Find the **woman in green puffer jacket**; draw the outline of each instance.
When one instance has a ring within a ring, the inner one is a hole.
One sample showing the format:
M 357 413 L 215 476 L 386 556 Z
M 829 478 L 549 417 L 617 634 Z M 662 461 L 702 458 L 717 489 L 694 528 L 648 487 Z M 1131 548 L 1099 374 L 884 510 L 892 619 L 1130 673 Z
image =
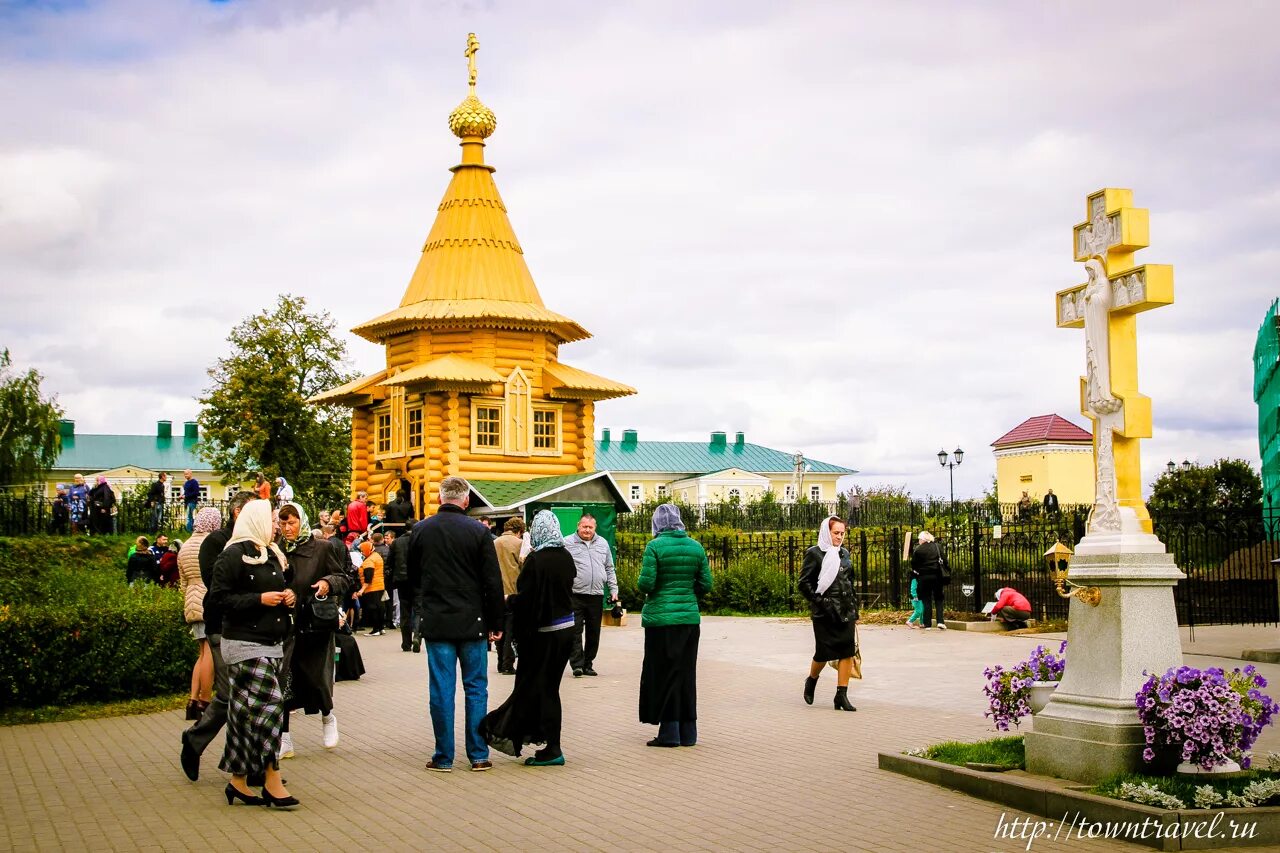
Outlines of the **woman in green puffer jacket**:
M 638 582 L 638 590 L 646 595 L 641 624 L 645 631 L 644 657 L 640 682 L 639 717 L 642 723 L 659 725 L 658 735 L 647 744 L 656 747 L 694 746 L 696 742 L 696 668 L 700 626 L 698 598 L 711 590 L 712 578 L 705 550 L 685 532 L 677 506 L 669 503 L 656 507 L 651 527 L 654 538 L 646 545 Z

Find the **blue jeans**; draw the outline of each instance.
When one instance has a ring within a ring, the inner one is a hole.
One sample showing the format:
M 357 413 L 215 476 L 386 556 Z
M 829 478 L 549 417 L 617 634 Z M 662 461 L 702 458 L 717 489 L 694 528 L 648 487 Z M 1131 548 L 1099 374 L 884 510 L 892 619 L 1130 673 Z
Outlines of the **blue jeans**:
M 198 502 L 186 502 L 186 528 L 189 534 L 193 531 L 194 523 L 194 519 L 198 506 Z
M 427 641 L 426 646 L 429 677 L 429 706 L 435 740 L 434 762 L 441 767 L 452 766 L 455 756 L 454 721 L 457 669 L 461 666 L 465 702 L 466 752 L 471 763 L 489 759 L 489 747 L 478 733 L 479 724 L 487 712 L 487 663 L 488 645 L 485 639 L 461 642 L 441 641 Z
M 156 534 L 160 531 L 164 512 L 164 504 L 152 506 L 151 511 L 150 526 L 152 535 Z

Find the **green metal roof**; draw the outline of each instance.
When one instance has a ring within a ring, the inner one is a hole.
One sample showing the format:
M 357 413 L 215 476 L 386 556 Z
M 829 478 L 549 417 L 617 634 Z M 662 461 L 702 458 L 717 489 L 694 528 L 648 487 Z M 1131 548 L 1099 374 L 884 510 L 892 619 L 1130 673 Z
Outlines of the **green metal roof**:
M 719 471 L 734 467 L 755 473 L 788 474 L 794 471 L 793 454 L 749 443 L 736 445 L 731 441 L 718 447 L 708 442 L 621 441 L 613 440 L 607 443 L 597 440 L 595 462 L 596 469 L 623 472 L 663 472 L 698 475 Z M 854 474 L 855 470 L 807 458 L 809 473 Z
M 151 471 L 180 472 L 188 468 L 197 471 L 212 472 L 212 466 L 198 455 L 198 440 L 180 437 L 165 438 L 143 435 L 76 434 L 62 437 L 61 451 L 52 469 L 94 472 L 129 466 Z
M 599 478 L 605 481 L 609 490 L 624 507 L 629 507 L 619 488 L 606 471 L 595 471 L 561 476 L 535 478 L 528 481 L 470 480 L 472 490 L 489 507 L 495 510 L 505 510 L 519 507 L 538 499 L 545 499 L 574 486 Z

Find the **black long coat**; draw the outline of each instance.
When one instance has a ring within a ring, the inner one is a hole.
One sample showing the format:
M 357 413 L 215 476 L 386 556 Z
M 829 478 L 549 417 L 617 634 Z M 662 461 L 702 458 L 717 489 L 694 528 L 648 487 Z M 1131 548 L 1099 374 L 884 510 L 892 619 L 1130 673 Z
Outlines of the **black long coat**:
M 859 617 L 858 603 L 853 578 L 852 564 L 847 549 L 840 548 L 840 569 L 835 579 L 822 595 L 816 591 L 824 554 L 816 544 L 808 549 L 804 556 L 797 588 L 810 604 L 811 616 L 847 623 L 857 621 Z

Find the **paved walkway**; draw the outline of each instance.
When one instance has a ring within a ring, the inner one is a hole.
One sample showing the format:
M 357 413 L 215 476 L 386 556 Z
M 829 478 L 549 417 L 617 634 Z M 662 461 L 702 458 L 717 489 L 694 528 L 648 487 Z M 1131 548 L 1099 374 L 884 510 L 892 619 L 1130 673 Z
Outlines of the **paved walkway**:
M 813 708 L 799 698 L 811 645 L 811 631 L 804 620 L 710 618 L 703 623 L 700 665 L 700 744 L 693 749 L 650 749 L 643 744 L 655 731 L 635 721 L 643 632 L 637 627 L 605 629 L 596 679 L 566 679 L 564 686 L 566 767 L 534 769 L 496 753 L 493 772 L 469 773 L 463 760 L 451 775 L 423 771 L 430 750 L 424 655 L 402 654 L 395 636 L 360 639 L 369 673 L 359 682 L 336 687 L 343 742 L 331 753 L 322 749 L 318 718 L 299 718 L 294 727 L 298 756 L 282 766 L 303 807 L 289 814 L 225 803 L 217 764 L 221 739 L 206 754 L 200 782 L 188 783 L 177 765 L 181 712 L 0 729 L 0 847 L 13 850 L 488 850 L 493 849 L 1001 851 L 1026 850 L 1026 842 L 992 837 L 1002 815 L 1022 817 L 1001 807 L 876 769 L 876 751 L 901 749 L 952 738 L 977 739 L 992 734 L 983 717 L 982 667 L 1020 659 L 1036 645 L 1036 638 L 883 628 L 863 630 L 867 679 L 851 688 L 857 714 L 832 711 L 833 672 L 825 672 Z M 1112 842 L 1035 842 L 1035 851 L 1139 850 Z M 491 707 L 508 694 L 512 678 L 490 674 Z M 1270 729 L 1258 747 L 1280 751 L 1280 735 Z M 1262 665 L 1265 675 L 1280 685 L 1280 666 Z

